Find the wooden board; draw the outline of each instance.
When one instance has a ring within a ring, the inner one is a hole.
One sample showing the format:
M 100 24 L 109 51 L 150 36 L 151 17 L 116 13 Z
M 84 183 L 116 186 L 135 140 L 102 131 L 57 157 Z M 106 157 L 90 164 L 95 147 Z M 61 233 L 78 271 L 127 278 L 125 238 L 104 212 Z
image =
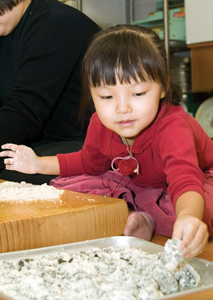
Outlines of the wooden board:
M 119 235 L 123 234 L 128 215 L 128 210 L 126 202 L 120 199 L 89 195 L 69 191 L 65 191 L 59 200 L 26 202 L 20 203 L 12 201 L 10 202 L 0 202 L 0 253 L 7 252 L 30 249 L 50 246 L 75 242 Z

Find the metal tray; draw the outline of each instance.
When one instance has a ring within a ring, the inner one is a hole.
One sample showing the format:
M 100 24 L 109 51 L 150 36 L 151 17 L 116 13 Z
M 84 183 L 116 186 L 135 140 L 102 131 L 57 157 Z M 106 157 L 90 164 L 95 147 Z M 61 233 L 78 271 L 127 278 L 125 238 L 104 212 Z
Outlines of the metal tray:
M 79 250 L 85 251 L 93 247 L 97 247 L 102 248 L 110 246 L 116 247 L 124 245 L 128 245 L 135 248 L 141 248 L 142 250 L 151 254 L 155 254 L 164 250 L 163 246 L 160 246 L 153 243 L 142 240 L 138 238 L 122 236 L 115 236 L 113 237 L 105 238 L 87 241 L 74 243 L 42 248 L 20 251 L 5 253 L 0 254 L 0 258 L 9 261 L 14 261 L 22 259 L 31 258 L 39 259 L 45 255 L 57 255 L 57 254 L 61 248 L 68 252 L 72 254 Z M 185 295 L 191 294 L 209 289 L 213 289 L 213 263 L 207 260 L 195 258 L 186 259 L 199 273 L 201 277 L 201 282 L 198 287 L 192 288 L 184 289 L 172 294 L 163 297 L 158 299 L 171 299 Z M 4 294 L 0 293 L 1 299 L 10 300 L 14 300 L 14 298 L 9 297 Z

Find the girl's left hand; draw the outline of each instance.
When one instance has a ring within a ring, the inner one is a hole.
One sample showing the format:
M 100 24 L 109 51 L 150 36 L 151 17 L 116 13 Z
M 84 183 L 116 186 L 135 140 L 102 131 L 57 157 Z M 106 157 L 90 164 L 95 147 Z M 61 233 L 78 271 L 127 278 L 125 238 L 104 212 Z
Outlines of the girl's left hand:
M 8 157 L 4 159 L 5 167 L 8 170 L 16 171 L 28 174 L 33 174 L 37 173 L 38 167 L 38 162 L 39 158 L 32 149 L 28 147 L 23 145 L 9 144 L 5 144 L 0 147 L 5 150 L 0 152 L 0 157 Z
M 181 240 L 183 240 L 182 241 L 180 245 L 180 250 L 183 250 L 184 255 L 185 259 L 190 257 L 195 256 L 202 252 L 208 241 L 209 235 L 207 228 L 207 225 L 199 219 L 193 216 L 189 215 L 183 215 L 178 217 L 174 225 L 173 234 L 172 238 L 177 238 Z

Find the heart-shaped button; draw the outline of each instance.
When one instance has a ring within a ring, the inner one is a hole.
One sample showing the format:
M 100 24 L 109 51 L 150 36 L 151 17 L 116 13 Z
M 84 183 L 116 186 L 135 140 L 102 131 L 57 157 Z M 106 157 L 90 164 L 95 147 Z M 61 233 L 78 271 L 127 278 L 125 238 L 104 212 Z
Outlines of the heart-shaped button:
M 128 156 L 124 157 L 118 157 L 114 158 L 111 164 L 111 166 L 114 171 L 117 170 L 123 175 L 132 175 L 136 173 L 139 174 L 139 164 L 137 160 L 132 156 Z M 119 160 L 117 164 L 118 166 L 118 168 L 116 170 L 113 165 L 117 159 L 118 160 Z

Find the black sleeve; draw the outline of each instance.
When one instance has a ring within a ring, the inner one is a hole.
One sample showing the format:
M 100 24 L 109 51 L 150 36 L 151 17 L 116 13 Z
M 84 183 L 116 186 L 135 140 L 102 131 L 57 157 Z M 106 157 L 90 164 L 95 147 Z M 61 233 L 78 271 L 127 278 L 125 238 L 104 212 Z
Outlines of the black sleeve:
M 10 100 L 5 103 L 0 109 L 0 145 L 7 142 L 20 143 L 24 143 L 27 139 L 31 139 L 38 135 L 43 129 L 45 124 L 50 118 L 59 101 L 62 94 L 66 87 L 77 65 L 79 69 L 79 61 L 86 48 L 89 38 L 80 34 L 65 24 L 51 20 L 47 21 L 33 24 L 28 32 L 22 38 L 18 49 L 15 50 L 19 52 L 19 69 L 16 82 Z M 75 84 L 79 85 L 79 81 Z

